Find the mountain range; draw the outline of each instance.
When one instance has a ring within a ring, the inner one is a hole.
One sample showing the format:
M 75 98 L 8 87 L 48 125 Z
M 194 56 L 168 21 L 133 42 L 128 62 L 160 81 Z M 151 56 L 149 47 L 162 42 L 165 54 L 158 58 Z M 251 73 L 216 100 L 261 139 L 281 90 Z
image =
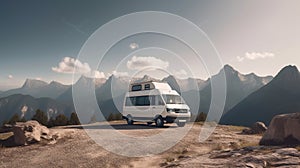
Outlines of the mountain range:
M 53 81 L 50 83 L 49 84 L 41 80 L 27 79 L 21 88 L 14 89 L 3 92 L 0 95 L 0 97 L 4 97 L 16 94 L 30 95 L 37 98 L 46 97 L 54 99 L 56 98 L 72 86 L 66 85 L 64 85 L 60 83 Z
M 300 74 L 296 66 L 286 66 L 277 74 L 273 80 L 263 87 L 254 92 L 244 99 L 239 103 L 232 109 L 221 118 L 221 123 L 225 124 L 240 125 L 248 126 L 252 125 L 255 121 L 261 121 L 267 124 L 269 124 L 273 116 L 280 114 L 298 112 L 300 111 Z
M 262 77 L 258 76 L 253 73 L 247 74 L 242 74 L 229 65 L 225 65 L 219 73 L 206 80 L 190 78 L 184 79 L 179 79 L 171 75 L 161 80 L 155 79 L 146 75 L 142 78 L 117 77 L 113 75 L 106 79 L 95 79 L 82 76 L 74 85 L 74 87 L 87 86 L 95 85 L 95 93 L 99 107 L 105 116 L 122 111 L 122 107 L 124 96 L 128 89 L 128 83 L 133 82 L 150 81 L 148 80 L 167 82 L 172 88 L 180 93 L 190 107 L 193 114 L 200 112 L 208 112 L 211 102 L 211 81 L 218 83 L 222 82 L 222 74 L 226 75 L 226 88 L 227 90 L 224 114 L 221 120 L 222 124 L 245 125 L 249 125 L 257 121 L 262 121 L 268 123 L 271 118 L 276 114 L 294 112 L 298 110 L 300 106 L 297 101 L 300 97 L 300 81 L 299 72 L 297 68 L 293 66 L 288 66 L 282 69 L 278 75 L 274 78 L 271 76 Z M 22 115 L 27 114 L 23 116 L 29 119 L 33 115 L 35 110 L 39 108 L 52 115 L 62 113 L 67 115 L 74 111 L 72 87 L 55 82 L 48 83 L 38 80 L 27 79 L 21 88 L 11 90 L 0 93 L 0 108 L 1 120 L 8 119 L 15 113 Z M 85 96 L 84 89 L 81 94 Z
M 222 73 L 225 73 L 226 81 L 226 98 L 224 111 L 223 113 L 227 112 L 242 100 L 252 93 L 265 85 L 270 82 L 273 78 L 272 76 L 260 77 L 254 74 L 255 73 L 247 74 L 245 75 L 240 73 L 228 65 L 225 65 L 223 69 L 216 75 L 212 76 L 212 77 L 213 78 L 208 80 L 206 86 L 201 90 L 200 91 L 200 107 L 199 111 L 207 113 L 210 107 L 211 97 L 211 80 L 213 79 L 215 83 L 220 84 L 223 82 Z
M 69 117 L 71 113 L 75 111 L 73 107 L 56 101 L 50 98 L 35 98 L 31 96 L 27 95 L 15 94 L 4 98 L 0 98 L 0 123 L 11 118 L 14 114 L 18 114 L 21 118 L 23 117 L 26 119 L 31 119 L 32 117 L 35 113 L 37 109 L 39 109 L 47 113 L 48 117 L 49 118 L 54 117 L 59 114 L 64 114 Z

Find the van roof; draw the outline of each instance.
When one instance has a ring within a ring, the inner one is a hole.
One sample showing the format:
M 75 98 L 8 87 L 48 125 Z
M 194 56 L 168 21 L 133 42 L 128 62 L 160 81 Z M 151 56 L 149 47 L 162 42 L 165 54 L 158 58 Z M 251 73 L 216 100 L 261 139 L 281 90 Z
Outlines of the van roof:
M 155 89 L 162 90 L 172 90 L 172 89 L 168 83 L 156 82 L 152 82 L 155 87 Z

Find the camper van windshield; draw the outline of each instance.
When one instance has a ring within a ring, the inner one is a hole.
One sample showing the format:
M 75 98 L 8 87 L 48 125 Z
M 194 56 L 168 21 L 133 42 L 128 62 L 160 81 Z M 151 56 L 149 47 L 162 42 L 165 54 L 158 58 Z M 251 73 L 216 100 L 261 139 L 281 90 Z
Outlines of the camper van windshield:
M 184 102 L 182 98 L 178 95 L 163 95 L 164 101 L 165 99 L 166 104 L 184 104 Z

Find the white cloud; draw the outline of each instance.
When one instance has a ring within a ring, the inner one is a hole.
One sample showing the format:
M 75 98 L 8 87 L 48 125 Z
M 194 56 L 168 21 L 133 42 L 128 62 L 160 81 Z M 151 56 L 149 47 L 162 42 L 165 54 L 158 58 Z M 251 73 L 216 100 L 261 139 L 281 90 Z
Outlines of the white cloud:
M 245 58 L 243 57 L 237 56 L 237 60 L 240 62 L 244 61 Z
M 276 55 L 274 53 L 268 52 L 250 52 L 252 53 L 246 52 L 244 56 L 243 57 L 239 56 L 237 56 L 237 60 L 240 62 L 244 61 L 246 59 L 250 60 L 263 59 L 268 58 L 272 58 Z
M 88 63 L 83 63 L 77 59 L 69 57 L 65 57 L 59 64 L 58 67 L 52 67 L 52 70 L 55 72 L 60 73 L 64 73 L 69 74 L 74 72 L 75 73 L 79 74 L 83 74 L 91 72 L 91 69 Z
M 117 77 L 122 77 L 129 76 L 127 72 L 121 72 L 113 71 L 112 74 L 113 75 Z
M 174 75 L 178 77 L 183 78 L 187 77 L 187 72 L 183 69 L 180 70 L 175 72 Z
M 106 78 L 106 77 L 104 73 L 105 72 L 101 72 L 97 70 L 93 71 L 92 70 L 91 76 L 94 78 Z
M 132 43 L 129 45 L 130 49 L 134 50 L 140 47 L 139 46 L 137 43 Z
M 8 75 L 8 79 L 13 79 L 13 75 Z
M 130 69 L 135 70 L 140 70 L 146 68 L 156 68 L 167 69 L 169 66 L 169 62 L 165 61 L 162 60 L 155 57 L 150 56 L 146 57 L 137 56 L 133 56 L 127 63 L 127 67 Z

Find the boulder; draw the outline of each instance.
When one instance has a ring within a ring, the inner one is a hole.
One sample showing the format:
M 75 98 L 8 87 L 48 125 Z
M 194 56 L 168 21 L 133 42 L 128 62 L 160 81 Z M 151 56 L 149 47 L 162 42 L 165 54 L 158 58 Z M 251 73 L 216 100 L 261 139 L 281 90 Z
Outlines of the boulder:
M 18 122 L 13 126 L 12 130 L 14 134 L 14 141 L 16 145 L 25 145 L 41 141 L 41 138 L 48 140 L 53 140 L 52 134 L 50 134 L 50 130 L 46 127 L 42 125 L 41 125 L 36 121 L 28 121 L 26 122 Z
M 257 122 L 255 123 L 254 123 L 250 129 L 245 129 L 241 132 L 244 134 L 260 134 L 264 133 L 267 129 L 267 128 L 263 122 Z
M 259 134 L 264 133 L 267 129 L 267 128 L 263 122 L 257 122 L 253 124 L 251 128 L 255 134 Z
M 272 120 L 269 127 L 265 133 L 260 141 L 260 145 L 272 146 L 273 145 L 296 145 L 300 144 L 300 130 L 299 132 L 300 124 L 300 113 L 293 113 L 289 114 L 284 114 L 275 116 Z

